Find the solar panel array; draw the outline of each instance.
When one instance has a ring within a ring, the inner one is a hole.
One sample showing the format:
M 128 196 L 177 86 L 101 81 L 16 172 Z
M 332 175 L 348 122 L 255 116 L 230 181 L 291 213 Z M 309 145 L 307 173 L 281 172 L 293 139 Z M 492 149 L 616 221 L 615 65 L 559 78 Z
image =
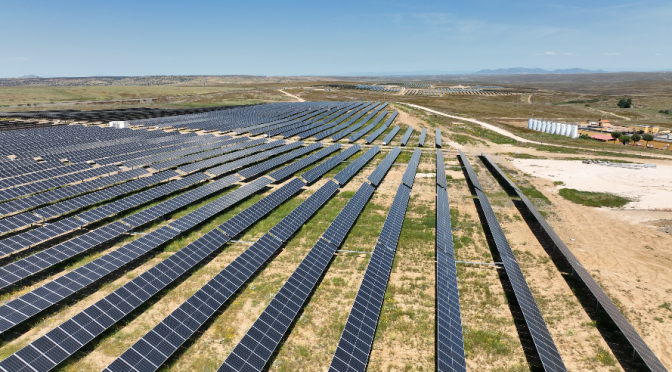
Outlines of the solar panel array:
M 366 143 L 369 144 L 376 140 L 391 124 L 397 116 L 398 115 L 398 111 L 396 109 L 384 124 L 369 135 L 365 140 Z
M 243 157 L 235 161 L 231 161 L 227 163 L 211 168 L 207 169 L 206 173 L 217 176 L 239 169 L 269 158 L 273 156 L 278 155 L 284 152 L 292 150 L 302 146 L 301 142 L 295 142 L 279 146 L 278 147 L 274 141 L 272 144 L 277 147 L 248 156 Z M 276 141 L 280 143 L 285 141 Z
M 388 114 L 387 110 L 385 110 L 379 114 L 373 121 L 373 122 L 360 130 L 354 133 L 350 136 L 348 138 L 348 142 L 352 143 L 360 138 L 377 126 L 380 121 Z
M 534 217 L 540 225 L 542 231 L 552 240 L 554 245 L 558 249 L 577 275 L 588 289 L 593 295 L 631 345 L 636 353 L 651 371 L 662 372 L 667 370 L 663 364 L 648 346 L 639 334 L 619 310 L 610 298 L 564 242 L 557 234 L 533 204 L 511 179 L 507 176 L 487 154 L 482 153 L 483 157 L 496 172 L 501 179 L 505 180 L 523 202 L 526 208 Z
M 461 314 L 454 247 L 448 194 L 446 184 L 444 156 L 440 149 L 436 149 L 436 160 L 437 181 L 436 190 L 437 194 L 436 205 L 436 337 L 436 370 L 442 372 L 466 372 L 466 366 Z
M 349 165 L 337 174 L 333 177 L 341 186 L 345 184 L 363 167 L 374 157 L 380 152 L 380 147 L 376 145 L 370 149 L 355 160 Z
M 329 181 L 309 197 L 261 238 L 246 250 L 224 269 L 147 334 L 107 367 L 106 371 L 130 371 L 134 370 L 153 371 L 157 369 L 225 302 L 260 269 L 263 264 L 323 205 L 336 193 L 338 186 L 334 181 Z M 299 181 L 298 185 L 302 186 L 303 182 Z M 223 232 L 226 226 L 221 225 Z
M 341 211 L 323 235 L 319 239 L 256 321 L 220 367 L 218 371 L 261 371 L 298 315 L 299 312 L 316 286 L 319 279 L 325 271 L 335 252 L 343 241 L 375 190 L 369 183 L 363 183 L 355 194 Z
M 320 160 L 338 150 L 343 146 L 339 144 L 334 144 L 326 148 L 321 150 L 313 154 L 301 159 L 282 168 L 269 174 L 269 177 L 273 178 L 276 183 L 288 177 L 306 167 Z
M 381 309 L 400 235 L 411 192 L 411 188 L 401 182 L 380 234 L 356 297 L 330 366 L 329 371 L 340 372 L 358 371 L 362 372 L 366 370 Z M 408 166 L 404 175 L 405 179 L 414 178 L 417 171 L 417 164 L 412 162 Z
M 286 154 L 273 158 L 264 162 L 239 171 L 238 174 L 246 179 L 260 174 L 274 168 L 298 157 L 302 156 L 318 149 L 324 146 L 318 142 L 305 147 L 299 148 Z
M 487 197 L 481 188 L 474 185 L 480 185 L 472 170 L 467 172 L 479 201 L 489 229 L 498 251 L 517 300 L 543 367 L 545 371 L 567 371 L 556 345 L 551 335 L 514 254 L 491 206 Z M 465 155 L 460 151 L 460 156 L 463 166 L 471 168 Z

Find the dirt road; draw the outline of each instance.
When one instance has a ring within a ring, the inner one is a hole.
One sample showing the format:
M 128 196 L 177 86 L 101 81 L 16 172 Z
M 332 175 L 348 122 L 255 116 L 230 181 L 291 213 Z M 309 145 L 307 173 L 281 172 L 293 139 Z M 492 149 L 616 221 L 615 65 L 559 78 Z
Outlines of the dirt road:
M 295 99 L 300 102 L 305 102 L 305 100 L 295 95 L 289 93 L 283 90 L 279 90 L 279 92 L 280 92 Z

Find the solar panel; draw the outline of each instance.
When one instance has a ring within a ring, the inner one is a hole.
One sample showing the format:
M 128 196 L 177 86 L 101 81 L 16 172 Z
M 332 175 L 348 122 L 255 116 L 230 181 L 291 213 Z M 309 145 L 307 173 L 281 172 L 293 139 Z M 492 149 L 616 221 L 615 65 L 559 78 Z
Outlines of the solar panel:
M 107 367 L 106 372 L 126 371 L 130 367 L 147 371 L 153 371 L 159 368 L 163 362 L 213 314 L 225 302 L 276 252 L 280 249 L 284 242 L 292 235 L 337 191 L 338 187 L 333 181 L 329 181 L 277 224 L 274 228 L 277 235 L 270 231 L 258 240 L 158 325 Z
M 436 128 L 435 141 L 435 145 L 437 148 L 441 148 L 442 147 L 442 143 L 441 132 L 439 128 Z
M 230 371 L 261 371 L 297 316 L 300 310 L 316 286 L 319 279 L 326 270 L 328 264 L 347 233 L 354 223 L 373 193 L 374 189 L 370 184 L 364 183 L 342 210 L 322 237 L 330 235 L 334 241 L 330 243 L 323 238 L 319 239 L 272 300 L 250 329 L 219 368 L 219 372 Z
M 501 178 L 512 187 L 527 209 L 534 217 L 540 225 L 542 231 L 552 240 L 554 244 L 565 258 L 577 275 L 583 282 L 609 316 L 614 322 L 625 337 L 632 346 L 635 352 L 647 366 L 652 371 L 666 371 L 664 366 L 634 328 L 619 310 L 610 298 L 580 262 L 539 212 L 532 202 L 527 197 L 517 186 L 497 165 L 497 164 L 484 153 L 483 157 L 495 170 Z
M 260 139 L 257 145 L 229 153 L 196 162 L 191 164 L 181 166 L 177 169 L 186 174 L 201 170 L 220 164 L 247 157 L 248 155 L 260 152 L 262 154 L 268 151 L 264 151 L 286 144 L 284 141 L 277 141 L 266 143 L 264 139 Z M 301 144 L 296 145 L 300 146 Z
M 388 112 L 386 110 L 379 114 L 379 115 L 373 122 L 362 129 L 351 135 L 348 139 L 349 142 L 353 142 L 357 140 L 363 136 L 371 130 L 386 116 Z
M 474 187 L 483 190 L 483 189 L 476 175 L 465 154 L 460 150 L 458 150 L 460 159 L 462 160 L 462 164 L 465 169 L 467 172 L 468 177 Z
M 365 371 L 367 366 L 380 313 L 403 221 L 409 200 L 411 189 L 404 184 L 400 184 L 367 268 L 333 358 L 330 366 L 329 371 Z
M 383 160 L 373 172 L 369 175 L 368 179 L 374 186 L 378 186 L 391 167 L 398 156 L 401 152 L 401 149 L 399 147 L 395 147 Z
M 313 182 L 321 177 L 326 173 L 335 167 L 340 163 L 356 153 L 361 150 L 361 146 L 359 144 L 355 144 L 337 155 L 331 158 L 320 164 L 308 171 L 302 174 L 302 178 L 306 180 L 309 184 Z
M 421 149 L 416 148 L 413 153 L 410 160 L 406 170 L 402 178 L 402 182 L 410 188 L 414 187 L 413 186 L 415 175 L 417 171 L 419 164 L 421 156 Z
M 466 371 L 466 365 L 459 296 L 456 266 L 454 252 L 449 202 L 447 190 L 437 185 L 436 234 L 436 307 L 436 371 L 451 372 Z
M 447 189 L 447 181 L 445 169 L 445 165 L 444 158 L 442 150 L 438 149 L 436 151 L 436 177 L 437 185 L 441 186 L 442 188 Z
M 544 369 L 548 371 L 567 371 L 556 345 L 551 335 L 518 263 L 505 235 L 490 204 L 488 199 L 479 186 L 475 190 L 489 229 L 498 251 L 522 313 Z M 465 168 L 471 168 L 466 156 L 460 152 Z M 476 177 L 474 172 L 473 177 Z
M 426 136 L 427 131 L 426 128 L 423 128 L 420 135 L 419 140 L 419 146 L 422 147 L 423 147 L 425 142 Z
M 273 178 L 276 183 L 288 177 L 306 167 L 314 163 L 336 151 L 337 151 L 343 146 L 339 144 L 334 144 L 326 148 L 321 150 L 316 153 L 299 160 L 280 169 L 269 174 L 269 177 Z
M 399 132 L 400 128 L 399 126 L 395 126 L 384 138 L 382 142 L 384 146 L 385 145 L 388 145 L 394 138 L 398 132 Z
M 410 138 L 413 132 L 413 128 L 411 127 L 409 127 L 401 139 L 401 146 L 406 146 L 406 145 Z
M 350 179 L 374 157 L 380 152 L 379 146 L 375 145 L 365 153 L 360 156 L 344 169 L 334 176 L 334 179 L 342 186 L 346 184 Z

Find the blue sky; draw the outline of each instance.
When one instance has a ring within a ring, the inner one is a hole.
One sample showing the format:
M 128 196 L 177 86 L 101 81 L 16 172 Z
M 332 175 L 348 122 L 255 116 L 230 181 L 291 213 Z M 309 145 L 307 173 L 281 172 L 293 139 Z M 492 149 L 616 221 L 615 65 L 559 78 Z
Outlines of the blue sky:
M 672 70 L 672 0 L 656 0 L 636 2 L 619 0 L 509 1 L 492 0 L 395 2 L 391 1 L 136 1 L 1 1 L 0 5 L 3 20 L 0 24 L 0 77 L 14 77 L 29 74 L 59 76 L 199 74 L 310 75 L 431 71 L 451 72 L 514 67 L 555 69 L 575 67 L 613 71 Z

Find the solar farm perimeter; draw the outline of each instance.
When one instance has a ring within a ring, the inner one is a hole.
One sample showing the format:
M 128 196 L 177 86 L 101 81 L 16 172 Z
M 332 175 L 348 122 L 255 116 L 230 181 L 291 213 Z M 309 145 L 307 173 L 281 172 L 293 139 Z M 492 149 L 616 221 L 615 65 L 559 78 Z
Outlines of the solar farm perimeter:
M 170 370 L 237 371 L 386 371 L 393 370 L 484 371 L 667 370 L 657 355 L 661 344 L 623 314 L 620 302 L 611 298 L 553 227 L 541 203 L 527 196 L 525 178 L 511 178 L 485 146 L 459 150 L 445 146 L 451 139 L 438 128 L 413 128 L 399 119 L 410 111 L 381 101 L 275 103 L 129 121 L 130 128 L 72 125 L 0 131 L 0 291 L 0 331 L 5 339 L 0 352 L 1 371 L 104 370 L 109 372 Z

